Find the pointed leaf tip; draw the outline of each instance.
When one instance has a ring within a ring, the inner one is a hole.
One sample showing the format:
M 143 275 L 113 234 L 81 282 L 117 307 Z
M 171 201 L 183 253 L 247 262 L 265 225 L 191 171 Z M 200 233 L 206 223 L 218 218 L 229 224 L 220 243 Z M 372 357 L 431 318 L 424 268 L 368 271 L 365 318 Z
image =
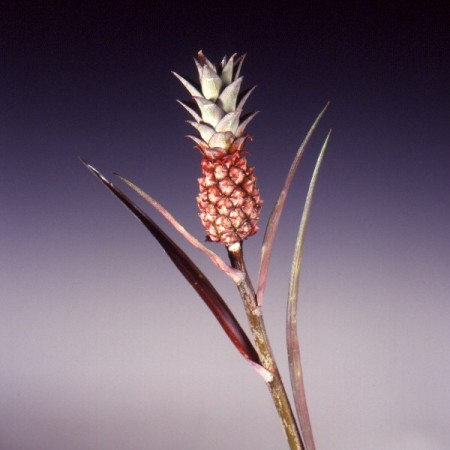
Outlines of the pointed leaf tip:
M 299 148 L 298 149 L 290 168 L 281 191 L 267 223 L 263 241 L 260 262 L 257 293 L 258 304 L 262 307 L 264 299 L 264 293 L 266 285 L 270 261 L 274 242 L 278 229 L 280 219 L 289 190 L 301 159 L 308 143 L 330 103 L 328 101 L 311 126 Z
M 299 285 L 303 251 L 306 230 L 311 208 L 314 192 L 320 168 L 331 132 L 330 130 L 323 144 L 316 163 L 307 194 L 295 245 L 294 255 L 292 263 L 289 288 L 286 327 L 286 334 L 290 375 L 293 395 L 300 426 L 307 448 L 313 450 L 315 449 L 314 439 L 306 398 L 301 361 L 300 348 L 297 325 Z
M 113 174 L 139 195 L 154 208 L 194 247 L 202 251 L 215 265 L 232 279 L 236 283 L 241 283 L 245 277 L 244 273 L 236 269 L 234 269 L 223 261 L 220 257 L 204 245 L 192 235 L 158 202 L 148 194 L 136 185 L 124 177 L 117 173 Z
M 241 354 L 248 360 L 258 365 L 261 365 L 259 357 L 253 345 L 225 302 L 212 284 L 181 248 L 144 212 L 119 189 L 109 181 L 97 170 L 91 165 L 81 158 L 83 164 L 124 204 L 158 241 L 174 264 L 203 300 L 215 317 L 229 338 Z

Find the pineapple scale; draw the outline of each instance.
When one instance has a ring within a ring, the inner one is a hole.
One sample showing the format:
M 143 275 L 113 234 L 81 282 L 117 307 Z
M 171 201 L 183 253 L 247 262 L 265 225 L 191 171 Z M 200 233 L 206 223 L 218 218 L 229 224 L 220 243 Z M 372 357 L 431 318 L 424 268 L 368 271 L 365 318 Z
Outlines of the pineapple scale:
M 253 168 L 248 168 L 246 159 L 237 153 L 218 160 L 211 160 L 205 157 L 201 164 L 203 175 L 199 180 L 200 193 L 196 199 L 200 210 L 199 216 L 210 240 L 228 245 L 244 240 L 258 231 L 257 223 L 259 218 L 262 203 L 256 183 L 256 179 L 253 172 Z

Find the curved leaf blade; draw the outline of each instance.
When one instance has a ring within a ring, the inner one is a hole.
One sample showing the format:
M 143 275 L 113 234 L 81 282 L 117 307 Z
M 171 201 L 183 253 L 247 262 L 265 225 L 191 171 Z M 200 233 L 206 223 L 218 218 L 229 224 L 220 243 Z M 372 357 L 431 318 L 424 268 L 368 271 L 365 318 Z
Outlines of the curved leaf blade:
M 306 448 L 309 450 L 315 450 L 315 445 L 306 398 L 300 354 L 300 347 L 298 335 L 297 319 L 299 286 L 301 264 L 306 230 L 311 208 L 314 192 L 320 168 L 331 132 L 331 129 L 323 144 L 314 168 L 307 194 L 299 228 L 296 240 L 293 260 L 292 264 L 288 297 L 286 334 L 290 375 L 294 401 L 302 435 L 305 441 Z
M 301 159 L 308 143 L 319 122 L 329 106 L 330 102 L 327 103 L 318 116 L 312 125 L 298 150 L 290 168 L 283 187 L 269 218 L 266 228 L 262 247 L 257 290 L 257 299 L 259 307 L 263 305 L 263 298 L 266 285 L 270 261 L 274 242 L 278 228 L 279 223 L 286 199 L 291 185 Z
M 144 212 L 120 190 L 103 176 L 100 172 L 80 157 L 81 161 L 91 173 L 97 177 L 136 217 L 158 241 L 174 264 L 203 300 L 216 318 L 225 332 L 241 354 L 248 360 L 260 366 L 261 362 L 255 349 L 237 320 L 220 295 L 211 283 L 201 271 L 178 245 Z
M 242 282 L 245 276 L 243 272 L 233 268 L 227 264 L 215 253 L 209 249 L 185 229 L 163 206 L 135 184 L 119 174 L 115 173 L 116 176 L 123 182 L 132 189 L 154 208 L 194 247 L 200 250 L 209 257 L 212 262 L 236 283 Z

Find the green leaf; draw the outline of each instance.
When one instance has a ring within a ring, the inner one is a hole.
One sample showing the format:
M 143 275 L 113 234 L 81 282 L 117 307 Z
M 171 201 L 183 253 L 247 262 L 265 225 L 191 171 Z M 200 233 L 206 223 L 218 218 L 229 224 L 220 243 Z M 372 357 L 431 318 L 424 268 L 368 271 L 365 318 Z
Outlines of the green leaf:
M 328 102 L 322 110 L 312 125 L 299 148 L 293 161 L 280 194 L 270 216 L 266 228 L 262 248 L 257 291 L 257 299 L 259 307 L 263 305 L 263 298 L 266 285 L 270 261 L 274 242 L 278 228 L 279 223 L 286 199 L 291 185 L 301 159 L 308 143 L 312 135 L 330 103 Z
M 314 192 L 319 171 L 331 132 L 331 129 L 324 142 L 318 158 L 315 167 L 310 183 L 303 211 L 300 225 L 296 241 L 291 271 L 288 300 L 287 315 L 287 344 L 289 365 L 291 382 L 296 409 L 302 435 L 305 441 L 306 448 L 309 450 L 314 450 L 315 446 L 306 399 L 300 355 L 300 349 L 297 326 L 297 312 L 300 274 L 304 240 Z

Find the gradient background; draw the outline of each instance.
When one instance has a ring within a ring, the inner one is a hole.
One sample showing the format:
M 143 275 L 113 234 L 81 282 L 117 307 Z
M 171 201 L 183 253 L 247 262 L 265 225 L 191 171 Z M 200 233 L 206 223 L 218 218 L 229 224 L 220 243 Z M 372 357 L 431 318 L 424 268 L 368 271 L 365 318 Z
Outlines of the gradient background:
M 291 2 L 256 7 L 249 4 L 154 6 L 158 2 L 94 2 L 89 6 L 83 2 L 2 2 L 0 8 L 0 167 L 0 264 L 0 450 L 281 449 L 288 448 L 265 385 L 237 353 L 211 315 L 150 235 L 76 159 L 80 154 L 107 175 L 116 170 L 136 182 L 165 205 L 195 236 L 203 237 L 195 206 L 200 157 L 184 135 L 193 131 L 184 122 L 189 116 L 174 100 L 188 95 L 169 71 L 195 77 L 192 58 L 200 48 L 216 63 L 226 54 L 249 52 L 244 66 L 245 86 L 258 85 L 246 108 L 262 111 L 248 129 L 255 138 L 249 147 L 265 202 L 261 224 L 263 228 L 300 141 L 327 99 L 333 102 L 306 154 L 288 200 L 273 258 L 265 309 L 267 325 L 283 373 L 287 375 L 283 328 L 290 259 L 306 189 L 320 145 L 330 127 L 334 130 L 320 176 L 306 242 L 299 317 L 307 393 L 318 450 L 444 450 L 450 448 L 450 175 L 450 98 L 448 14 L 435 2 L 422 9 L 408 2 L 374 6 L 345 3 Z M 183 246 L 217 286 L 239 318 L 244 316 L 234 285 L 152 212 L 153 217 Z M 262 232 L 246 243 L 248 265 L 255 278 Z

